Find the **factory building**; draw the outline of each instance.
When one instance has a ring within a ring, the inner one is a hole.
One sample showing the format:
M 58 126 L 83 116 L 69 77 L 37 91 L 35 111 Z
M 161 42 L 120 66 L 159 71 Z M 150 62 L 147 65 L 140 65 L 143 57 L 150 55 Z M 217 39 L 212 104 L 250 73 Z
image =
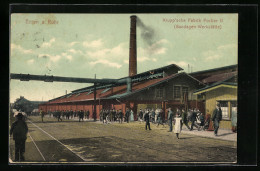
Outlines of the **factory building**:
M 204 87 L 203 83 L 188 74 L 184 72 L 177 72 L 183 69 L 174 64 L 172 64 L 167 66 L 142 73 L 132 76 L 132 83 L 130 92 L 127 91 L 127 85 L 120 85 L 116 86 L 112 85 L 104 85 L 96 87 L 96 100 L 97 118 L 99 118 L 100 109 L 111 109 L 115 108 L 116 110 L 121 109 L 125 114 L 126 108 L 128 108 L 134 111 L 135 119 L 137 119 L 137 111 L 141 108 L 162 108 L 167 115 L 166 109 L 170 107 L 175 108 L 183 108 L 188 106 L 191 108 L 198 107 L 202 111 L 204 111 L 204 102 L 196 103 L 196 96 L 192 93 L 198 89 Z M 91 114 L 93 114 L 94 106 L 94 86 L 84 88 L 72 91 L 72 93 L 51 100 L 39 106 L 39 108 L 45 111 L 66 110 L 71 110 L 75 111 L 82 110 L 89 110 Z
M 127 108 L 133 110 L 135 119 L 136 121 L 139 109 L 152 108 L 161 108 L 164 112 L 164 117 L 167 117 L 166 109 L 172 106 L 173 110 L 180 108 L 188 109 L 195 108 L 199 109 L 202 113 L 206 113 L 207 109 L 211 115 L 212 113 L 216 102 L 221 102 L 224 112 L 224 118 L 228 122 L 219 126 L 227 129 L 230 125 L 230 119 L 233 108 L 235 106 L 237 97 L 236 87 L 237 77 L 237 65 L 228 66 L 219 68 L 190 73 L 181 72 L 183 69 L 174 64 L 151 70 L 137 74 L 136 26 L 136 16 L 131 16 L 130 26 L 129 69 L 129 76 L 118 80 L 127 80 L 123 82 L 118 81 L 111 83 L 99 80 L 99 83 L 80 89 L 75 90 L 68 94 L 51 100 L 43 104 L 39 105 L 39 109 L 46 111 L 69 110 L 77 111 L 82 110 L 90 110 L 90 118 L 96 117 L 99 120 L 101 109 L 121 109 L 124 114 Z M 228 109 L 224 108 L 228 105 Z M 93 113 L 97 114 L 94 117 Z
M 227 129 L 232 129 L 232 118 L 237 116 L 237 65 L 228 66 L 214 69 L 212 69 L 198 72 L 189 74 L 203 82 L 206 86 L 202 88 L 195 91 L 193 95 L 197 95 L 197 101 L 205 101 L 205 107 L 206 113 L 212 114 L 216 106 L 216 103 L 220 103 L 222 111 L 222 120 L 220 123 L 220 128 Z

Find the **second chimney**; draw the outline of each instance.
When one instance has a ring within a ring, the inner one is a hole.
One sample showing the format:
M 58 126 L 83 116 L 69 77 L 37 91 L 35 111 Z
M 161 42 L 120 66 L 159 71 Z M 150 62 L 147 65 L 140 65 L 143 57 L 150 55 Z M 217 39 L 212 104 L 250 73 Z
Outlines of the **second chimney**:
M 136 41 L 136 18 L 138 18 L 134 15 L 129 17 L 131 18 L 130 25 L 130 41 L 129 58 L 129 75 L 130 77 L 136 75 L 137 73 L 137 58 Z

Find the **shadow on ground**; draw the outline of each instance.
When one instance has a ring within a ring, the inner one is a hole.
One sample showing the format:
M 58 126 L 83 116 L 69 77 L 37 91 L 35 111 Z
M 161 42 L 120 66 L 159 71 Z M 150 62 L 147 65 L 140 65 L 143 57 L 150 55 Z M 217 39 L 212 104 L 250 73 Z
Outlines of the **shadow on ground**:
M 232 131 L 231 133 L 227 133 L 216 135 L 219 136 L 223 136 L 227 135 L 234 134 Z

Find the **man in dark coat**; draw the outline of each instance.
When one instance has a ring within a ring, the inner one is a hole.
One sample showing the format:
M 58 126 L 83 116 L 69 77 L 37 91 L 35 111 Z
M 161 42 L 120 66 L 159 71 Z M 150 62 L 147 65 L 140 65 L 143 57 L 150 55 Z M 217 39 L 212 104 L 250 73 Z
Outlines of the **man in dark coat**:
M 70 114 L 70 118 L 73 118 L 73 111 L 71 109 Z
M 190 128 L 188 124 L 187 114 L 188 113 L 184 111 L 186 110 L 182 109 L 182 115 L 181 113 L 182 119 L 181 130 L 183 125 L 184 124 L 190 131 Z
M 13 123 L 11 127 L 10 134 L 11 136 L 13 133 L 13 138 L 15 142 L 15 161 L 23 161 L 25 160 L 24 156 L 25 148 L 25 142 L 27 138 L 28 128 L 27 124 L 26 123 L 23 119 L 23 117 L 22 113 L 18 113 L 17 118 L 17 120 Z
M 219 123 L 222 119 L 222 111 L 220 107 L 220 104 L 217 104 L 216 108 L 213 112 L 212 120 L 214 123 L 214 135 L 217 136 L 219 125 Z
M 69 121 L 70 113 L 67 109 L 66 113 L 66 117 Z
M 88 120 L 89 118 L 90 113 L 88 109 L 86 114 L 87 118 Z
M 84 120 L 84 114 L 83 110 L 82 110 L 78 112 L 79 118 L 79 123 L 81 119 L 83 122 Z
M 139 121 L 142 122 L 143 120 L 143 113 L 142 109 L 140 109 L 139 114 Z
M 168 110 L 168 117 L 169 127 L 169 131 L 167 132 L 172 132 L 173 126 L 172 125 L 173 117 L 173 113 L 170 107 Z
M 120 108 L 118 115 L 119 115 L 119 123 L 122 123 L 123 118 L 123 114 Z
M 130 114 L 129 109 L 127 109 L 125 115 L 126 122 L 129 123 L 129 116 Z
M 193 125 L 194 126 L 197 128 L 198 128 L 197 124 L 195 122 L 197 119 L 197 114 L 196 109 L 193 109 L 193 110 L 190 120 L 191 118 L 191 126 L 190 131 L 194 130 L 193 129 Z
M 157 124 L 158 122 L 157 128 L 160 124 L 164 126 L 162 127 L 165 127 L 163 119 L 163 115 L 162 117 L 163 113 L 163 110 L 161 109 L 160 108 L 159 113 L 157 117 Z
M 74 119 L 77 115 L 77 111 L 75 109 L 73 113 L 73 117 Z
M 197 130 L 202 130 L 200 129 L 205 130 L 204 126 L 205 124 L 205 118 L 203 113 L 200 113 L 199 115 L 199 119 L 201 123 L 200 122 L 199 129 Z
M 57 115 L 58 121 L 62 121 L 61 116 L 62 115 L 61 111 L 57 111 Z
M 116 110 L 114 108 L 112 112 L 113 121 L 116 121 Z
M 149 117 L 149 113 L 147 110 L 144 116 L 144 120 L 146 121 L 145 129 L 147 130 L 147 125 L 150 131 L 151 130 L 150 126 Z

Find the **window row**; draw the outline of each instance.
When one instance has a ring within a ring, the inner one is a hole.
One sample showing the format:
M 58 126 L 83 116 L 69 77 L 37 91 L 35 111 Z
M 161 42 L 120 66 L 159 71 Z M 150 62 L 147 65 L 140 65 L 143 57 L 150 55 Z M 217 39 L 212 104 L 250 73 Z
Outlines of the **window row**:
M 186 86 L 173 86 L 173 98 L 176 99 L 184 98 L 184 97 L 188 98 L 188 96 L 189 88 Z M 156 88 L 156 90 L 155 94 L 157 98 L 162 98 L 164 93 L 164 87 L 160 87 Z
M 226 120 L 230 120 L 233 114 L 235 113 L 236 116 L 237 106 L 237 101 L 218 101 L 218 102 L 220 105 L 222 112 L 222 119 Z

